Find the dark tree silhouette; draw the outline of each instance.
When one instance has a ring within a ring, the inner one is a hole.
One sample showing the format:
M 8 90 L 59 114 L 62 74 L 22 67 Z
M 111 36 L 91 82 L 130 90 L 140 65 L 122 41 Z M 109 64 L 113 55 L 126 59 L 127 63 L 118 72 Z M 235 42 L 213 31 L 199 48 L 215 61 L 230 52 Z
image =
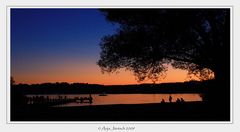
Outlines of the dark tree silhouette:
M 140 81 L 149 78 L 154 81 L 165 75 L 166 68 L 167 68 L 165 64 L 171 64 L 173 67 L 188 70 L 190 74 L 198 75 L 203 78 L 206 78 L 213 73 L 216 80 L 223 81 L 230 81 L 230 9 L 101 9 L 108 21 L 119 24 L 119 30 L 114 34 L 103 37 L 100 45 L 102 50 L 100 55 L 100 59 L 97 63 L 101 68 L 103 72 L 113 72 L 121 68 L 125 68 L 133 72 L 137 76 Z
M 11 86 L 15 85 L 15 81 L 13 77 L 11 75 L 10 80 L 10 84 Z
M 118 24 L 119 28 L 115 34 L 110 35 L 103 37 L 100 44 L 101 48 L 100 60 L 97 63 L 101 68 L 103 72 L 114 72 L 121 68 L 125 68 L 133 72 L 140 82 L 141 81 L 148 78 L 157 81 L 160 77 L 164 77 L 167 68 L 166 64 L 171 65 L 176 68 L 185 69 L 191 74 L 199 75 L 202 79 L 208 79 L 210 75 L 214 75 L 215 79 L 203 84 L 205 89 L 202 96 L 208 110 L 215 115 L 221 116 L 230 121 L 230 9 L 102 9 L 102 11 L 108 21 Z

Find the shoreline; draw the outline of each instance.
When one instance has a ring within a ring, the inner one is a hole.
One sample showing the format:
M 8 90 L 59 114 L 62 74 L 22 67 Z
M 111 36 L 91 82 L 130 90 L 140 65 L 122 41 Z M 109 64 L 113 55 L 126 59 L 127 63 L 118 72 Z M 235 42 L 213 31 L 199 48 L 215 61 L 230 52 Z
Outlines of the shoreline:
M 230 117 L 226 112 L 226 115 L 222 115 L 223 109 L 220 111 L 216 111 L 216 108 L 207 104 L 203 102 L 190 102 L 192 103 L 186 102 L 188 103 L 177 104 L 179 103 L 168 103 L 162 104 L 158 103 L 142 104 L 131 104 L 105 105 L 87 106 L 65 107 L 34 107 L 16 108 L 12 109 L 11 114 L 11 121 L 230 121 Z

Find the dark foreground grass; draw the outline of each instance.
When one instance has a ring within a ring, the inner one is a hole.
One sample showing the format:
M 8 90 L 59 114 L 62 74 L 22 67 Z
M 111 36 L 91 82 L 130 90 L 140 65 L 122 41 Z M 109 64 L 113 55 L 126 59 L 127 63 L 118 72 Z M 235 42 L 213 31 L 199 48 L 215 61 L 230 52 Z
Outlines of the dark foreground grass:
M 151 121 L 229 121 L 230 119 L 229 111 L 222 108 L 217 108 L 214 106 L 206 104 L 202 102 L 189 102 L 187 103 L 179 104 L 175 103 L 155 104 L 151 104 L 117 105 L 109 105 L 89 106 L 67 107 L 36 107 L 38 106 L 32 107 L 17 107 L 11 109 L 11 121 L 91 121 Z

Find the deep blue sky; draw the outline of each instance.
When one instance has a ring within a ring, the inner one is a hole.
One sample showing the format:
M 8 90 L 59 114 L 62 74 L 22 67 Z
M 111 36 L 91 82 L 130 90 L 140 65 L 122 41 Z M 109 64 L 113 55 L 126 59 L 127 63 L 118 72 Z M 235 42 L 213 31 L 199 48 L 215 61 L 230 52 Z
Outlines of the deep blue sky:
M 29 58 L 31 59 L 35 57 L 39 58 L 49 57 L 49 54 L 53 55 L 57 55 L 59 57 L 75 57 L 79 58 L 86 57 L 91 57 L 96 58 L 99 54 L 100 51 L 99 46 L 99 42 L 102 37 L 107 34 L 112 34 L 114 31 L 114 25 L 106 21 L 104 17 L 101 12 L 96 9 L 32 9 L 11 9 L 11 43 L 12 59 L 15 60 L 16 59 Z
M 80 61 L 78 62 L 85 63 L 85 61 L 90 61 L 95 64 L 98 59 L 100 51 L 99 43 L 101 39 L 104 35 L 111 34 L 115 32 L 117 26 L 111 23 L 106 21 L 104 15 L 97 9 L 11 9 L 11 64 L 12 72 L 11 70 L 13 76 L 20 74 L 23 76 L 29 72 L 37 72 L 37 70 L 44 70 L 44 67 L 48 68 L 52 66 L 61 65 L 66 62 L 67 64 L 71 60 Z

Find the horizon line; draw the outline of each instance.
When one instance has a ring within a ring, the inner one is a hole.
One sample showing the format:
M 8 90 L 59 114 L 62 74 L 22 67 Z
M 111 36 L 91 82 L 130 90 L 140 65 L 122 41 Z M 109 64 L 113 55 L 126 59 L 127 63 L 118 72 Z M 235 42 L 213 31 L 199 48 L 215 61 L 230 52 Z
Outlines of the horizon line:
M 44 84 L 51 84 L 58 83 L 62 84 L 60 83 L 75 84 L 80 84 L 95 85 L 101 85 L 106 86 L 121 85 L 136 85 L 151 84 L 165 84 L 178 83 L 193 82 L 201 82 L 201 81 L 201 80 L 188 80 L 189 81 L 172 82 L 168 82 L 152 83 L 137 83 L 121 84 L 101 84 L 95 83 L 79 82 L 50 82 L 34 83 L 15 83 L 15 85 L 25 84 L 29 85 Z M 205 81 L 207 80 L 202 80 L 202 81 Z

